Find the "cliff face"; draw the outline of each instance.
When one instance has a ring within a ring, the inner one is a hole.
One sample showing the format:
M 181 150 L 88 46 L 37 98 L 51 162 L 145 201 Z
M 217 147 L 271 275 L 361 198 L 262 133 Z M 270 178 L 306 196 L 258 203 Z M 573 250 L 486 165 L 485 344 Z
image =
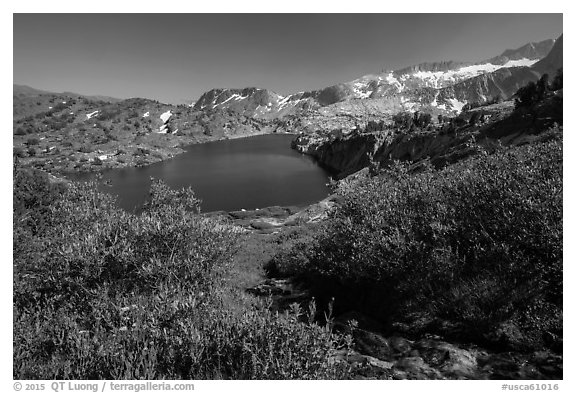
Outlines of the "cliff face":
M 292 147 L 302 153 L 312 156 L 324 167 L 335 174 L 340 178 L 344 177 L 360 169 L 368 166 L 370 162 L 369 158 L 380 145 L 379 137 L 374 134 L 364 134 L 351 136 L 341 139 L 336 139 L 317 137 L 310 135 L 302 135 L 296 138 L 292 143 Z
M 452 162 L 475 153 L 474 149 L 470 148 L 467 144 L 471 137 L 471 133 L 461 136 L 435 133 L 417 134 L 398 134 L 386 132 L 381 132 L 352 135 L 339 139 L 322 138 L 317 136 L 301 135 L 292 144 L 293 148 L 316 159 L 320 164 L 335 174 L 336 179 L 341 179 L 369 166 L 373 162 L 386 166 L 396 160 L 415 162 L 430 158 L 433 165 L 441 166 L 448 162 Z

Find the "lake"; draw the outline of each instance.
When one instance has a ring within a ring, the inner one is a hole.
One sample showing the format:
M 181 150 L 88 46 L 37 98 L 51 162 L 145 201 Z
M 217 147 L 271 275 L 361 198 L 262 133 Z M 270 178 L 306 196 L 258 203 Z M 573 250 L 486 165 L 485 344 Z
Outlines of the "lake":
M 228 211 L 259 208 L 271 206 L 303 206 L 317 202 L 326 197 L 331 189 L 327 186 L 330 175 L 310 158 L 290 148 L 290 144 L 294 136 L 271 134 L 192 145 L 185 148 L 186 152 L 168 160 L 143 167 L 114 169 L 103 172 L 100 190 L 117 195 L 119 206 L 129 211 L 141 206 L 149 193 L 151 177 L 162 180 L 174 189 L 191 186 L 196 196 L 202 200 L 201 211 L 208 212 L 221 210 Z M 95 174 L 80 174 L 69 178 L 84 180 L 94 178 Z

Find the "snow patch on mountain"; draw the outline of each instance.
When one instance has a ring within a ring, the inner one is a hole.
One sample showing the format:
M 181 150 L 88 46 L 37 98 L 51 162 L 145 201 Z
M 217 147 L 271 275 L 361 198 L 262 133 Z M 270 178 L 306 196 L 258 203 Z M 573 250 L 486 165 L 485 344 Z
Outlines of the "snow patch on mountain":
M 522 67 L 529 67 L 536 63 L 539 59 L 532 59 L 522 58 L 524 59 L 514 60 L 510 60 L 502 66 L 504 67 L 502 68 Z
M 234 99 L 238 100 L 240 97 L 241 96 L 237 94 L 233 94 L 228 98 L 220 103 L 214 104 L 214 106 L 216 106 L 224 104 L 229 101 L 233 99 Z
M 404 88 L 404 85 L 403 85 L 393 76 L 393 72 L 390 72 L 386 77 L 386 81 L 391 85 L 395 86 L 400 93 Z M 378 79 L 381 80 L 381 78 Z
M 452 109 L 458 112 L 461 112 L 462 109 L 466 103 L 465 102 L 461 102 L 455 98 L 452 98 L 447 100 L 452 107 Z
M 86 114 L 87 118 L 87 120 L 90 119 L 98 114 L 99 110 L 97 110 L 88 114 Z
M 144 118 L 149 117 L 149 112 L 147 112 L 143 114 L 142 117 Z
M 160 119 L 165 123 L 169 120 L 172 115 L 171 111 L 169 109 L 168 111 L 163 113 L 160 115 Z
M 280 110 L 284 108 L 288 103 L 288 102 L 292 96 L 293 95 L 289 95 L 281 99 L 278 103 L 279 107 L 278 107 Z
M 496 71 L 498 69 L 503 67 L 501 66 L 487 63 L 485 64 L 481 64 L 466 66 L 455 70 L 439 71 L 434 72 L 432 71 L 419 71 L 415 73 L 402 75 L 399 80 L 405 81 L 411 78 L 421 79 L 426 87 L 440 88 L 449 83 L 454 83 L 464 79 L 471 78 L 483 74 Z

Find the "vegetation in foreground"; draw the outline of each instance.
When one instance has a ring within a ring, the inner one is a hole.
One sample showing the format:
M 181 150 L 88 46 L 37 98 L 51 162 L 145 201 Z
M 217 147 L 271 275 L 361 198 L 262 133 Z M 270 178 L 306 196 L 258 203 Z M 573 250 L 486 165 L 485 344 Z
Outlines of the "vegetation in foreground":
M 320 300 L 335 297 L 335 304 L 341 311 L 358 310 L 387 323 L 390 331 L 402 331 L 407 334 L 437 333 L 502 349 L 531 350 L 548 347 L 561 352 L 562 340 L 562 144 L 560 130 L 553 130 L 542 136 L 549 141 L 499 151 L 491 155 L 483 154 L 440 170 L 429 168 L 412 174 L 404 164 L 382 171 L 375 177 L 343 181 L 338 191 L 340 203 L 337 209 L 311 240 L 307 239 L 275 257 L 266 267 L 271 274 L 297 277 L 308 285 Z
M 267 303 L 234 301 L 233 291 L 240 289 L 229 281 L 232 258 L 240 244 L 237 233 L 225 222 L 197 214 L 198 202 L 190 190 L 174 191 L 156 181 L 148 202 L 137 216 L 115 208 L 112 198 L 96 191 L 94 184 L 58 185 L 34 170 L 14 170 L 14 377 L 20 379 L 263 379 L 350 378 L 350 367 L 332 361 L 333 348 L 350 348 L 352 341 L 314 323 L 314 306 L 304 315 L 298 306 L 283 315 L 271 311 Z M 339 206 L 327 221 L 309 228 L 312 232 L 286 234 L 280 251 L 267 266 L 271 273 L 299 277 L 321 302 L 335 297 L 336 311 L 356 310 L 385 322 L 391 332 L 417 336 L 435 333 L 499 349 L 526 350 L 544 349 L 562 351 L 562 151 L 561 130 L 553 130 L 540 136 L 540 142 L 479 155 L 441 170 L 419 167 L 417 174 L 401 164 L 370 177 L 359 176 L 341 183 L 338 192 Z
M 321 379 L 346 377 L 346 370 L 329 364 L 329 353 L 345 342 L 340 337 L 313 322 L 315 310 L 310 308 L 307 322 L 300 322 L 306 316 L 296 307 L 284 314 L 275 313 L 259 304 L 231 304 L 225 279 L 237 244 L 237 235 L 226 223 L 204 218 L 197 214 L 198 203 L 190 190 L 173 191 L 159 182 L 153 185 L 149 201 L 138 215 L 129 214 L 115 207 L 112 198 L 96 191 L 95 184 L 73 184 L 67 187 L 51 183 L 36 171 L 14 170 L 14 334 L 14 379 L 283 379 Z

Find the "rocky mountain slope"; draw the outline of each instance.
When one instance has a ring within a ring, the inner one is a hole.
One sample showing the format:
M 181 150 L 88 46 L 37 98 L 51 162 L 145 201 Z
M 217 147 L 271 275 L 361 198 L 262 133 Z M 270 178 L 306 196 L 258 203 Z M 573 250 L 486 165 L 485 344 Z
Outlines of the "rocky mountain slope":
M 518 145 L 528 143 L 538 138 L 540 133 L 563 123 L 562 98 L 561 89 L 530 108 L 514 109 L 514 104 L 510 101 L 477 107 L 463 112 L 457 117 L 444 119 L 437 123 L 432 122 L 422 127 L 405 127 L 389 122 L 382 122 L 379 126 L 380 130 L 371 131 L 369 127 L 348 133 L 320 132 L 299 135 L 291 146 L 302 153 L 313 156 L 322 166 L 333 172 L 336 178 L 343 178 L 365 168 L 385 167 L 396 161 L 427 162 L 438 168 L 486 150 L 491 150 L 500 144 L 507 145 Z
M 543 58 L 532 67 L 541 74 L 547 73 L 553 75 L 559 67 L 562 67 L 563 63 L 563 35 L 561 35 L 556 41 L 554 45 L 547 56 Z

